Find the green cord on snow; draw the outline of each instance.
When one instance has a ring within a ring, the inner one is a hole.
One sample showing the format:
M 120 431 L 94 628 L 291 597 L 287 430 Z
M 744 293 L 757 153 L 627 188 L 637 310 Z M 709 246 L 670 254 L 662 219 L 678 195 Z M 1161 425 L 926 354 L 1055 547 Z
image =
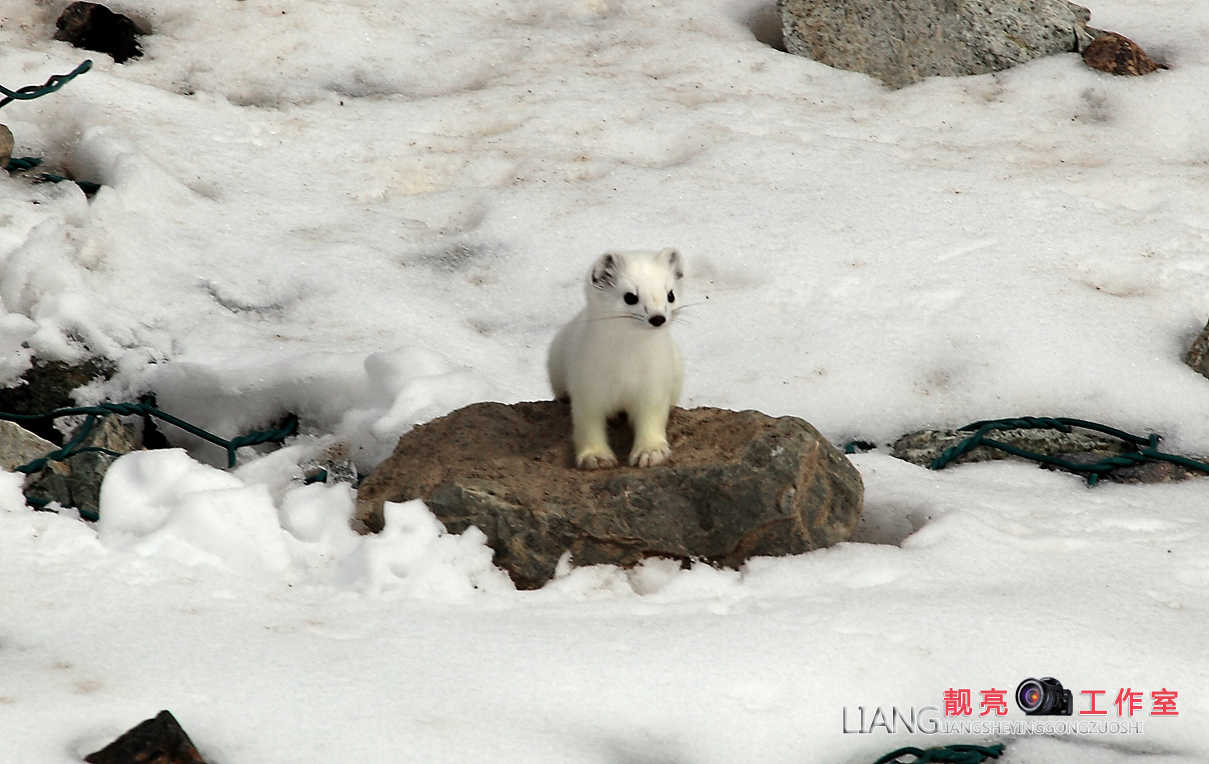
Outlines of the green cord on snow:
M 0 85 L 0 94 L 7 96 L 0 101 L 0 108 L 16 100 L 32 100 L 57 91 L 77 76 L 89 71 L 93 64 L 92 60 L 86 60 L 66 75 L 52 75 L 42 86 L 34 85 L 24 86 L 14 91 Z M 10 172 L 28 170 L 41 164 L 41 158 L 11 158 L 5 169 Z M 60 175 L 49 173 L 43 173 L 37 176 L 36 181 L 58 183 L 69 179 Z M 75 181 L 86 194 L 96 194 L 101 185 L 88 181 Z
M 92 60 L 86 60 L 69 73 L 64 75 L 52 75 L 42 86 L 34 85 L 25 86 L 13 91 L 0 85 L 0 92 L 7 97 L 0 101 L 0 108 L 15 100 L 32 100 L 56 91 L 79 75 L 88 72 L 93 64 Z
M 878 759 L 874 764 L 887 764 L 898 761 L 900 756 L 909 755 L 917 757 L 911 764 L 926 764 L 933 762 L 940 764 L 981 764 L 986 758 L 998 758 L 1005 748 L 1004 744 L 984 746 L 961 744 L 923 749 L 912 747 L 901 748 Z
M 1150 461 L 1166 461 L 1209 474 L 1209 465 L 1198 461 L 1157 451 L 1159 436 L 1155 434 L 1142 437 L 1100 424 L 1077 419 L 1064 418 L 1023 417 L 1018 419 L 984 420 L 961 427 L 959 431 L 975 431 L 972 436 L 947 449 L 929 465 L 929 469 L 940 470 L 959 457 L 979 446 L 987 446 L 1018 456 L 1074 472 L 1087 473 L 1088 486 L 1095 486 L 1101 476 L 1121 467 L 1135 466 Z M 1111 456 L 1090 464 L 1080 464 L 1055 457 L 1031 452 L 985 437 L 990 433 L 999 430 L 1022 429 L 1055 429 L 1069 433 L 1072 426 L 1100 432 L 1138 446 L 1138 451 Z
M 42 470 L 50 460 L 61 461 L 76 453 L 95 451 L 116 455 L 110 451 L 94 447 L 78 448 L 91 431 L 98 417 L 110 415 L 138 415 L 156 417 L 198 437 L 225 448 L 228 456 L 228 469 L 235 466 L 237 448 L 271 442 L 280 443 L 297 431 L 298 419 L 291 413 L 281 427 L 272 430 L 255 432 L 228 440 L 215 435 L 145 403 L 101 403 L 96 405 L 61 409 L 46 414 L 22 415 L 0 412 L 0 419 L 19 423 L 37 421 L 75 415 L 87 415 L 88 419 L 75 437 L 61 448 L 46 456 L 19 467 L 14 470 L 28 474 Z
M 42 159 L 38 157 L 12 157 L 5 169 L 10 173 L 27 171 L 42 164 Z M 35 178 L 35 182 L 48 182 L 57 183 L 70 180 L 66 177 L 52 173 L 40 173 Z M 91 195 L 96 193 L 102 188 L 100 184 L 88 181 L 74 180 L 85 194 Z

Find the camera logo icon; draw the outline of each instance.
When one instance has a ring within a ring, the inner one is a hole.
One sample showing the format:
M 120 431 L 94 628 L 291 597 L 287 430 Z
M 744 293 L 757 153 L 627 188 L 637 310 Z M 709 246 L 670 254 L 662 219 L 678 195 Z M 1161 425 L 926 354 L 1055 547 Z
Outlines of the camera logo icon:
M 1063 688 L 1062 683 L 1052 677 L 1044 677 L 1039 679 L 1029 678 L 1021 682 L 1016 691 L 1015 700 L 1020 709 L 1028 715 L 1072 715 L 1072 692 Z

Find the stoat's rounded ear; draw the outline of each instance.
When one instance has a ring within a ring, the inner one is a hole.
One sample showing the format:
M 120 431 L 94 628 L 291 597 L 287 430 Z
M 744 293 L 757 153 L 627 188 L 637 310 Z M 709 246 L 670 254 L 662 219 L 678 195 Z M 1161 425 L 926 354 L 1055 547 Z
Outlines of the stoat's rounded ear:
M 591 273 L 591 283 L 597 288 L 603 290 L 610 289 L 616 285 L 620 266 L 619 259 L 615 253 L 605 253 L 599 257 L 593 266 Z
M 665 248 L 660 253 L 660 257 L 668 263 L 669 267 L 674 272 L 675 278 L 680 279 L 684 277 L 683 258 L 679 250 L 675 248 Z

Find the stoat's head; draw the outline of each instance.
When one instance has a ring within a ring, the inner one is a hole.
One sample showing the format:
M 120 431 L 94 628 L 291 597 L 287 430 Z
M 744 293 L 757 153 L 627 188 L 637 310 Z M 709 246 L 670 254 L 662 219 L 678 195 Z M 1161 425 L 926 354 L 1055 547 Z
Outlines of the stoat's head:
M 665 326 L 670 322 L 681 303 L 680 285 L 684 275 L 682 256 L 676 248 L 667 248 L 657 252 L 609 252 L 598 258 L 592 267 L 586 289 L 589 305 L 594 312 L 605 317 L 631 318 L 648 328 L 657 329 Z

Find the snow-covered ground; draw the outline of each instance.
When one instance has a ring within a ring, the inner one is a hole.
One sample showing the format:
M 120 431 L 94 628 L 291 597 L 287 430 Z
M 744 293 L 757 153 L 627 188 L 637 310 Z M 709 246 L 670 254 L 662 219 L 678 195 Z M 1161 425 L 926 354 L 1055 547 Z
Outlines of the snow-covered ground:
M 585 268 L 603 250 L 679 246 L 690 263 L 686 310 L 674 328 L 686 360 L 685 403 L 803 416 L 837 443 L 856 438 L 884 443 L 909 430 L 1011 415 L 1074 416 L 1164 436 L 1168 451 L 1209 455 L 1209 383 L 1179 362 L 1209 311 L 1209 6 L 1192 0 L 1090 2 L 1094 25 L 1129 35 L 1172 68 L 1142 79 L 1112 78 L 1063 55 L 991 76 L 935 80 L 899 91 L 768 47 L 769 2 L 714 0 L 306 0 L 134 0 L 114 5 L 151 28 L 144 57 L 121 66 L 51 39 L 63 1 L 0 0 L 0 85 L 37 84 L 91 56 L 96 66 L 55 95 L 0 110 L 17 150 L 105 187 L 90 201 L 73 184 L 39 185 L 0 175 L 0 382 L 20 375 L 31 353 L 68 360 L 99 352 L 119 361 L 120 375 L 88 396 L 122 401 L 150 389 L 167 411 L 229 436 L 299 413 L 305 434 L 289 447 L 224 473 L 221 453 L 207 445 L 124 457 L 107 477 L 100 524 L 25 509 L 16 475 L 0 475 L 0 760 L 38 764 L 71 762 L 167 707 L 212 762 L 867 762 L 899 746 L 1006 741 L 1005 762 L 1189 762 L 1209 759 L 1209 655 L 1209 483 L 1086 488 L 1078 478 L 1000 462 L 931 473 L 876 452 L 853 457 L 868 489 L 861 542 L 730 571 L 650 562 L 633 571 L 579 568 L 536 592 L 515 592 L 476 532 L 447 536 L 420 504 L 394 506 L 384 534 L 361 539 L 348 530 L 349 487 L 298 484 L 299 464 L 336 439 L 353 445 L 363 471 L 385 456 L 405 429 L 471 401 L 545 398 L 544 351 L 556 328 L 580 308 Z M 1009 721 L 1024 722 L 1010 695 L 1022 678 L 1053 675 L 1075 692 L 1075 722 L 1143 722 L 1142 734 L 851 732 L 860 710 L 942 706 L 946 689 L 971 689 L 975 722 L 982 690 L 1008 690 Z M 1178 716 L 1151 716 L 1153 691 L 1177 691 Z M 1142 692 L 1142 710 L 1117 719 L 1118 691 Z

